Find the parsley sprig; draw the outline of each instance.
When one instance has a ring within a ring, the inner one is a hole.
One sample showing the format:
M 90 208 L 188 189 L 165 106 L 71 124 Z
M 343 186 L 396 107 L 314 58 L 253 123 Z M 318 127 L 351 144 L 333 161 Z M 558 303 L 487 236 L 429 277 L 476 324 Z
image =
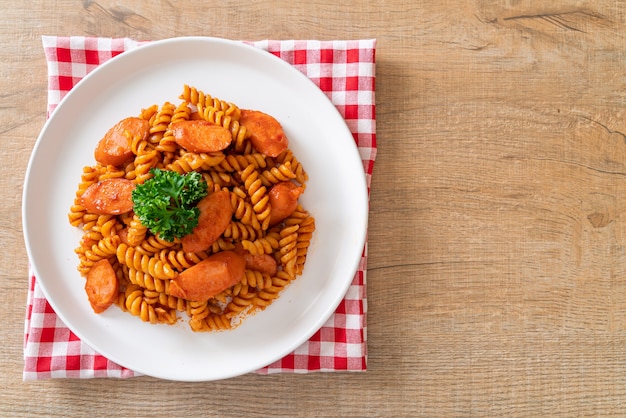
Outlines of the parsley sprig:
M 197 226 L 200 212 L 196 206 L 197 202 L 207 195 L 207 185 L 200 173 L 192 172 L 182 175 L 174 171 L 155 169 L 151 169 L 153 177 L 142 184 L 137 185 L 132 194 L 132 198 L 134 205 L 134 211 L 143 225 L 164 240 L 171 242 L 188 234 Z

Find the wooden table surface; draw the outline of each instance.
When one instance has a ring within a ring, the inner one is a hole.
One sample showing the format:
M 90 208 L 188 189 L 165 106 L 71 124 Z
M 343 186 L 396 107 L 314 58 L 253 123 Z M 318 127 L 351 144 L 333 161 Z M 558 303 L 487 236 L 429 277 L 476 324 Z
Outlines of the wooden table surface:
M 0 248 L 3 258 L 0 298 L 0 335 L 4 348 L 0 363 L 0 416 L 199 416 L 209 414 L 219 416 L 605 416 L 626 414 L 626 23 L 626 3 L 620 0 L 579 1 L 508 0 L 438 1 L 392 0 L 383 2 L 314 0 L 308 1 L 194 2 L 33 0 L 26 2 L 2 2 L 3 22 L 0 26 L 0 123 L 5 157 L 0 168 Z M 23 334 L 27 287 L 27 259 L 21 228 L 21 194 L 27 161 L 46 116 L 46 70 L 41 35 L 93 35 L 153 40 L 186 35 L 203 35 L 237 39 L 377 39 L 377 119 L 378 151 L 371 191 L 368 278 L 368 371 L 364 373 L 317 373 L 306 375 L 247 375 L 218 382 L 180 383 L 147 378 L 22 382 Z

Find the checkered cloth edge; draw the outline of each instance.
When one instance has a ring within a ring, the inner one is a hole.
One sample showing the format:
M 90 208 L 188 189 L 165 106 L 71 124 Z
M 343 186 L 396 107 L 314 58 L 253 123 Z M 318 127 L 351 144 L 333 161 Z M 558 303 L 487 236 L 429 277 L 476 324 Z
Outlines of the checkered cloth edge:
M 375 53 L 376 39 L 323 41 L 311 40 L 276 40 L 242 41 L 273 54 L 287 62 L 306 75 L 327 95 L 345 119 L 359 150 L 369 190 L 377 150 L 375 112 Z M 57 316 L 47 301 L 30 268 L 24 336 L 24 381 L 54 378 L 91 378 L 100 377 L 125 378 L 141 375 L 109 360 L 81 341 Z M 367 301 L 366 288 L 367 246 L 366 242 L 357 272 L 343 300 L 328 321 L 306 342 L 289 355 L 255 372 L 259 374 L 346 371 L 365 371 L 367 367 Z M 74 36 L 66 37 L 44 36 L 42 40 L 48 68 L 48 117 L 63 98 L 87 74 L 101 64 L 115 56 L 146 43 L 127 38 L 105 38 Z

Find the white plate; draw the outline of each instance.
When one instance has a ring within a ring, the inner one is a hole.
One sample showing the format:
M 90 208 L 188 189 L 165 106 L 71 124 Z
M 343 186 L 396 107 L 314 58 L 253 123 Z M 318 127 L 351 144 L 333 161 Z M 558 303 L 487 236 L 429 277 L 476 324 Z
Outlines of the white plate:
M 368 207 L 366 186 L 362 163 L 352 136 L 343 119 L 322 91 L 292 66 L 268 53 L 243 43 L 213 38 L 188 37 L 152 42 L 114 58 L 90 73 L 64 98 L 45 125 L 37 141 L 28 166 L 23 197 L 23 224 L 26 247 L 39 284 L 60 319 L 87 344 L 114 362 L 143 374 L 165 379 L 188 381 L 203 381 L 227 378 L 253 371 L 272 363 L 296 349 L 321 327 L 340 303 L 356 272 L 365 241 Z M 94 164 L 93 153 L 95 146 L 107 129 L 124 117 L 138 114 L 141 109 L 168 101 L 178 104 L 184 84 L 194 86 L 214 96 L 246 108 L 259 109 L 275 116 L 283 125 L 292 149 L 307 171 L 310 179 L 301 201 L 316 219 L 316 229 L 303 274 L 266 310 L 248 318 L 235 330 L 216 333 L 194 333 L 185 321 L 175 326 L 149 324 L 115 307 L 98 316 L 91 311 L 84 290 L 84 280 L 77 272 L 77 257 L 74 252 L 82 232 L 69 225 L 67 214 L 73 201 L 83 166 Z

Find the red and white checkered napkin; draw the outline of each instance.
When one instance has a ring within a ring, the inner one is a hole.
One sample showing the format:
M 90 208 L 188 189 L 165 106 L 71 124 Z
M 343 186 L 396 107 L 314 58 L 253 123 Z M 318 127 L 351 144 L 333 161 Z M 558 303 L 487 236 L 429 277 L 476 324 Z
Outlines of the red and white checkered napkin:
M 375 110 L 375 40 L 331 41 L 293 40 L 286 41 L 266 40 L 248 43 L 282 58 L 306 75 L 324 91 L 344 117 L 358 146 L 369 190 L 376 153 Z M 58 378 L 131 377 L 140 374 L 116 364 L 102 356 L 84 343 L 61 322 L 45 298 L 32 271 L 30 275 L 25 324 L 24 367 L 23 380 Z M 367 304 L 366 293 L 366 270 L 367 248 L 366 243 L 358 270 L 343 300 L 335 312 L 319 331 L 292 353 L 268 366 L 255 372 L 261 374 L 287 372 L 304 373 L 316 371 L 365 371 L 367 362 L 366 323 Z M 141 46 L 142 42 L 126 38 L 60 37 L 47 36 L 42 39 L 48 66 L 48 114 L 49 116 L 67 92 L 83 77 L 100 64 L 125 51 Z

